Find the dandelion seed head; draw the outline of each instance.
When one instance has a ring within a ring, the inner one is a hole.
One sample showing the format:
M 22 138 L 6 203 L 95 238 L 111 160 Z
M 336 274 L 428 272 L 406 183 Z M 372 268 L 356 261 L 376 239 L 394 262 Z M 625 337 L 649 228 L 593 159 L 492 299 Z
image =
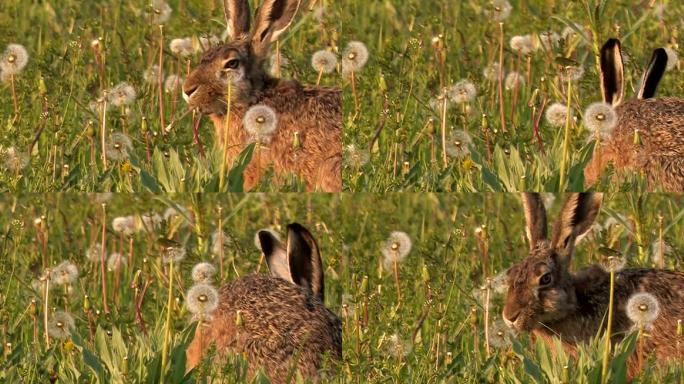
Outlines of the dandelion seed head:
M 525 79 L 523 75 L 518 72 L 513 71 L 508 74 L 505 79 L 505 88 L 508 90 L 513 90 L 520 89 L 525 83 Z
M 384 259 L 385 266 L 387 267 L 395 263 L 400 263 L 404 261 L 411 250 L 412 246 L 412 241 L 407 233 L 400 231 L 392 231 L 388 238 L 383 244 L 381 249 Z
M 568 108 L 565 104 L 556 102 L 551 105 L 547 108 L 545 116 L 547 121 L 551 126 L 556 127 L 562 127 L 566 124 L 568 116 L 572 117 L 573 112 L 572 108 L 568 109 Z
M 548 51 L 552 50 L 557 47 L 560 42 L 561 37 L 558 33 L 551 31 L 543 32 L 538 34 L 540 47 Z
M 460 159 L 464 158 L 470 154 L 470 147 L 473 143 L 472 137 L 466 132 L 461 130 L 455 130 L 450 133 L 447 139 L 446 148 L 447 155 L 452 158 L 456 159 Z
M 3 150 L 0 147 L 0 154 L 3 156 L 0 156 L 3 160 L 3 164 L 6 169 L 15 172 L 19 172 L 23 170 L 29 163 L 29 156 L 25 153 L 19 150 L 14 147 L 10 147 Z
M 253 140 L 263 143 L 269 143 L 271 138 L 277 127 L 277 116 L 275 111 L 271 107 L 264 105 L 254 105 L 244 115 L 243 123 L 246 130 L 250 135 Z
M 561 67 L 559 74 L 561 81 L 566 82 L 577 82 L 583 77 L 584 73 L 584 68 L 581 66 L 573 66 L 570 65 Z
M 75 322 L 71 314 L 63 311 L 59 311 L 54 313 L 48 322 L 47 327 L 48 335 L 55 339 L 62 340 L 66 339 L 70 336 L 72 331 L 75 327 Z
M 174 93 L 178 90 L 179 90 L 183 83 L 183 78 L 177 75 L 173 74 L 167 76 L 164 82 L 164 89 L 166 93 Z
M 132 104 L 136 99 L 137 95 L 135 90 L 129 83 L 123 82 L 118 84 L 111 89 L 107 93 L 107 98 L 109 103 L 116 107 L 126 106 Z
M 369 51 L 364 43 L 357 41 L 349 42 L 342 55 L 342 71 L 344 75 L 360 71 L 366 64 L 369 58 Z
M 512 7 L 508 0 L 493 0 L 486 6 L 485 13 L 492 21 L 500 22 L 503 21 L 509 17 L 512 11 Z
M 199 37 L 199 44 L 202 51 L 207 51 L 212 48 L 221 45 L 221 40 L 215 35 L 212 35 L 208 36 L 203 36 Z
M 527 55 L 532 52 L 534 47 L 533 40 L 531 35 L 519 35 L 513 36 L 510 40 L 510 46 L 512 50 L 521 55 Z
M 123 216 L 121 217 L 115 217 L 112 221 L 112 228 L 114 232 L 120 233 L 129 236 L 133 235 L 136 231 L 135 217 L 131 216 Z
M 627 302 L 625 309 L 628 317 L 634 324 L 637 328 L 648 329 L 658 317 L 660 313 L 660 306 L 657 298 L 652 294 L 645 292 L 640 292 L 631 295 Z
M 344 158 L 347 164 L 353 169 L 359 169 L 368 163 L 370 159 L 370 155 L 366 150 L 358 148 L 355 144 L 350 144 L 345 147 L 345 154 L 346 154 Z
M 612 133 L 618 122 L 618 116 L 613 106 L 603 102 L 598 102 L 589 105 L 585 111 L 583 121 L 585 125 L 594 137 L 598 135 L 602 138 L 607 138 Z
M 618 272 L 625 268 L 627 262 L 624 257 L 614 256 L 609 256 L 602 259 L 599 265 L 607 272 Z
M 408 356 L 412 350 L 412 346 L 410 341 L 405 340 L 395 333 L 389 337 L 388 344 L 388 352 L 396 358 L 400 358 Z
M 158 83 L 160 74 L 161 71 L 159 66 L 157 65 L 152 65 L 152 66 L 146 69 L 143 73 L 143 80 L 147 83 L 151 84 L 155 84 Z
M 186 248 L 181 246 L 170 246 L 166 247 L 163 247 L 161 253 L 162 259 L 164 263 L 169 263 L 173 262 L 174 264 L 179 262 L 183 260 L 186 256 L 187 252 Z
M 141 230 L 145 230 L 149 232 L 158 229 L 161 224 L 164 218 L 159 214 L 155 212 L 148 212 L 139 216 L 142 222 L 142 226 L 137 229 Z
M 123 133 L 113 133 L 106 142 L 105 148 L 107 159 L 116 162 L 123 161 L 127 160 L 129 156 L 129 152 L 133 148 L 131 139 L 127 135 Z
M 447 97 L 453 102 L 460 104 L 469 102 L 474 100 L 477 95 L 477 90 L 475 86 L 471 81 L 465 79 L 461 80 L 447 89 Z
M 19 44 L 9 44 L 0 58 L 0 70 L 7 76 L 19 74 L 24 69 L 28 62 L 29 58 L 28 52 L 24 46 Z
M 210 263 L 206 262 L 202 262 L 195 265 L 192 270 L 191 275 L 193 282 L 198 283 L 210 283 L 216 273 L 216 268 Z
M 222 252 L 228 245 L 231 241 L 231 238 L 221 230 L 217 229 L 212 234 L 211 239 L 212 245 L 211 249 L 211 253 L 216 256 L 219 256 L 223 254 Z
M 312 55 L 312 59 L 311 64 L 316 72 L 321 72 L 327 74 L 331 73 L 336 70 L 337 62 L 337 58 L 335 54 L 329 51 L 325 50 L 319 50 Z
M 171 7 L 163 0 L 152 0 L 150 7 L 151 8 L 146 15 L 152 24 L 163 24 L 167 22 L 170 18 L 172 11 Z
M 493 63 L 489 65 L 483 70 L 483 74 L 486 79 L 492 81 L 494 81 L 498 79 L 501 68 L 501 66 L 499 62 L 493 62 Z
M 127 258 L 120 253 L 116 252 L 111 253 L 107 259 L 107 271 L 115 271 L 121 269 L 127 265 Z
M 507 274 L 508 270 L 504 270 L 491 279 L 491 288 L 498 294 L 505 294 L 508 290 L 508 276 Z
M 674 69 L 677 65 L 678 61 L 679 61 L 677 52 L 673 49 L 668 47 L 664 48 L 664 49 L 667 55 L 667 61 L 666 70 L 669 71 Z
M 218 307 L 219 299 L 218 291 L 211 285 L 203 283 L 199 283 L 191 287 L 187 293 L 186 298 L 186 308 L 192 313 L 196 315 L 209 315 Z
M 664 264 L 664 257 L 672 253 L 673 249 L 664 239 L 658 239 L 651 245 L 651 259 L 655 265 L 659 265 Z
M 183 57 L 188 57 L 194 54 L 195 51 L 193 45 L 191 38 L 177 38 L 171 40 L 169 44 L 169 50 L 176 55 Z
M 277 77 L 281 75 L 283 69 L 288 67 L 290 63 L 288 58 L 281 53 L 275 53 L 270 56 L 270 74 Z
M 102 245 L 99 243 L 93 243 L 86 251 L 86 259 L 92 262 L 99 262 L 101 259 L 102 249 Z
M 79 275 L 79 271 L 77 266 L 73 263 L 69 261 L 63 261 L 50 271 L 50 279 L 53 284 L 60 285 L 65 285 L 72 284 L 78 279 Z

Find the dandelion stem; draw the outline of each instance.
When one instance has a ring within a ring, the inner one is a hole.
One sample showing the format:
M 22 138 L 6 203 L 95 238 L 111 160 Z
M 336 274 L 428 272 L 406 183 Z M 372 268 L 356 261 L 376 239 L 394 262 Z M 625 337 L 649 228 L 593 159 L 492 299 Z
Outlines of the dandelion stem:
M 106 225 L 106 204 L 102 204 L 102 210 L 103 214 L 102 223 L 102 232 L 100 254 L 101 277 L 102 293 L 103 307 L 105 314 L 109 314 L 109 309 L 107 301 L 107 288 L 106 284 L 105 263 L 105 254 L 106 250 L 105 247 Z
M 351 84 L 355 107 L 355 116 L 357 116 L 360 108 L 359 103 L 356 86 L 356 79 L 355 72 L 353 71 L 352 70 L 350 74 L 351 78 Z
M 394 260 L 393 263 L 393 271 L 395 283 L 397 291 L 397 295 L 398 305 L 400 305 L 402 296 L 401 294 L 400 281 L 398 264 L 396 260 Z
M 103 101 L 102 110 L 101 136 L 102 155 L 103 163 L 103 170 L 107 170 L 107 166 L 106 143 L 106 115 L 107 103 L 106 99 Z
M 489 311 L 490 295 L 491 283 L 488 278 L 486 286 L 485 296 L 484 319 L 485 341 L 485 349 L 488 359 L 491 353 L 490 348 L 489 322 Z
M 172 256 L 169 260 L 169 274 L 168 278 L 169 280 L 167 304 L 167 313 L 165 325 L 164 336 L 162 348 L 162 356 L 160 378 L 160 383 L 164 382 L 164 377 L 166 370 L 168 362 L 168 358 L 169 342 L 171 331 L 171 316 L 173 301 L 173 280 L 174 264 Z
M 499 69 L 498 80 L 499 106 L 501 125 L 501 129 L 503 133 L 507 133 L 505 118 L 504 85 L 503 87 L 504 79 L 504 63 L 503 59 L 504 43 L 504 33 L 503 22 L 500 22 L 499 25 L 500 34 L 499 51 Z
M 217 230 L 220 249 L 218 257 L 219 257 L 219 280 L 222 280 L 224 276 L 224 267 L 223 263 L 224 253 L 224 238 L 222 230 L 222 208 L 220 205 L 218 208 L 218 226 Z
M 14 74 L 10 74 L 10 81 L 13 103 L 15 115 L 18 115 L 18 104 L 15 86 L 15 76 Z
M 448 167 L 448 161 L 446 149 L 446 117 L 447 105 L 448 99 L 445 92 L 443 92 L 443 99 L 441 105 L 441 125 L 442 147 L 442 155 L 444 168 Z
M 611 335 L 612 331 L 613 311 L 614 296 L 615 280 L 615 268 L 610 268 L 610 282 L 609 297 L 608 316 L 606 329 L 605 336 L 605 345 L 603 353 L 602 372 L 602 378 L 601 382 L 606 383 L 608 379 L 608 366 L 610 357 L 611 349 Z
M 316 85 L 319 86 L 322 78 L 324 68 L 323 67 L 322 65 L 321 68 L 319 71 L 319 72 L 317 80 Z
M 219 190 L 222 191 L 224 187 L 225 175 L 227 159 L 228 141 L 228 128 L 230 123 L 230 119 L 232 99 L 232 86 L 231 82 L 228 82 L 227 97 L 227 111 L 223 127 L 222 136 L 223 134 L 223 151 L 219 177 Z
M 160 129 L 163 135 L 165 135 L 164 109 L 163 88 L 163 45 L 164 47 L 163 38 L 163 25 L 159 25 L 160 36 L 159 45 L 159 59 L 158 63 L 159 67 L 158 80 L 159 109 L 160 119 Z
M 44 329 L 46 345 L 46 349 L 48 349 L 50 345 L 50 341 L 49 337 L 48 328 L 49 300 L 49 271 L 46 271 L 46 275 L 44 287 L 45 294 L 44 297 Z
M 559 191 L 564 191 L 566 182 L 566 173 L 568 157 L 569 148 L 570 134 L 571 114 L 567 112 L 566 117 L 566 121 L 564 133 L 564 137 L 562 147 L 562 152 L 560 168 L 560 172 Z M 572 95 L 572 80 L 568 80 L 567 110 L 569 111 L 571 107 Z

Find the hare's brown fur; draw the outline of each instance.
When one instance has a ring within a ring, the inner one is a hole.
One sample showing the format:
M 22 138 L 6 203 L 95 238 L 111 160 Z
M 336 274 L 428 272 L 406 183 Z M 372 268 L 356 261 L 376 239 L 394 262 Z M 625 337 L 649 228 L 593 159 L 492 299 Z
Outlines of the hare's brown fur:
M 257 150 L 245 173 L 245 189 L 252 189 L 266 169 L 273 167 L 275 174 L 280 177 L 292 172 L 304 178 L 307 192 L 316 190 L 330 192 L 341 191 L 342 147 L 341 137 L 342 123 L 341 90 L 335 88 L 304 86 L 294 80 L 284 80 L 271 77 L 263 69 L 263 59 L 255 56 L 248 40 L 240 39 L 206 52 L 197 68 L 189 75 L 184 85 L 184 91 L 190 93 L 189 102 L 191 108 L 198 108 L 211 116 L 219 142 L 225 146 L 227 159 L 231 164 L 248 143 L 248 135 L 243 126 L 244 113 L 252 106 L 260 104 L 269 106 L 276 112 L 278 123 L 276 131 L 270 141 Z M 226 98 L 228 80 L 221 77 L 224 61 L 230 58 L 240 59 L 241 64 L 238 80 L 233 80 L 230 114 L 226 120 L 227 105 Z M 295 132 L 299 135 L 300 146 L 295 146 Z M 227 142 L 223 141 L 226 134 Z
M 623 103 L 616 107 L 618 122 L 613 134 L 599 147 L 585 170 L 586 182 L 590 185 L 596 182 L 602 171 L 611 161 L 617 171 L 626 169 L 641 170 L 647 178 L 650 190 L 660 186 L 667 191 L 684 191 L 684 100 L 670 97 L 654 99 L 634 99 Z M 634 144 L 634 130 L 639 132 L 640 144 Z
M 187 351 L 188 369 L 196 366 L 201 359 L 204 351 L 212 344 L 221 352 L 230 351 L 244 354 L 249 364 L 249 375 L 252 376 L 259 368 L 263 368 L 273 383 L 284 383 L 289 374 L 298 371 L 304 378 L 316 378 L 323 365 L 323 359 L 328 354 L 332 360 L 340 360 L 342 355 L 341 320 L 323 305 L 321 301 L 304 288 L 279 278 L 261 274 L 257 274 L 244 277 L 226 284 L 220 290 L 220 303 L 210 323 L 201 327 Z M 242 325 L 236 325 L 237 311 L 241 313 Z

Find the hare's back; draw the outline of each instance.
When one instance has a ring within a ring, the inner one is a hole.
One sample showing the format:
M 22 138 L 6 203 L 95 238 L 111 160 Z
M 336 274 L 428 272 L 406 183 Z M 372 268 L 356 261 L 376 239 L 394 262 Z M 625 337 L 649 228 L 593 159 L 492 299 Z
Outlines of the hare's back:
M 627 101 L 616 108 L 619 118 L 616 134 L 625 136 L 633 140 L 634 131 L 638 130 L 643 145 L 654 152 L 680 153 L 684 155 L 684 99 L 669 97 L 640 100 L 636 99 Z
M 625 305 L 631 296 L 636 293 L 643 292 L 649 293 L 657 298 L 660 308 L 662 317 L 668 317 L 676 319 L 684 319 L 684 272 L 666 270 L 631 268 L 620 271 L 616 277 L 616 296 L 620 304 Z
M 299 351 L 306 355 L 317 356 L 330 349 L 336 355 L 341 355 L 341 321 L 326 308 L 322 302 L 303 288 L 282 279 L 263 274 L 257 274 L 244 277 L 226 284 L 220 290 L 220 304 L 215 315 L 225 320 L 237 319 L 237 311 L 240 311 L 241 324 L 236 325 L 236 343 L 239 347 L 259 356 L 265 356 L 276 361 L 286 361 L 291 354 Z

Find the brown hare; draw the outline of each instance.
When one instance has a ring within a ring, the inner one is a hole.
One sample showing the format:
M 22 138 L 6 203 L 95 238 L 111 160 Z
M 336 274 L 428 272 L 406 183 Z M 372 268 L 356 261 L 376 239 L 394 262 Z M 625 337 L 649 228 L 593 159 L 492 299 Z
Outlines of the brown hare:
M 242 277 L 223 286 L 219 292 L 219 304 L 208 325 L 200 328 L 187 350 L 187 367 L 188 371 L 198 364 L 206 350 L 215 344 L 218 354 L 229 352 L 244 354 L 249 364 L 248 374 L 250 378 L 262 367 L 273 383 L 284 383 L 289 374 L 299 372 L 304 378 L 317 379 L 325 354 L 335 361 L 341 359 L 342 351 L 341 320 L 324 305 L 324 272 L 318 246 L 310 232 L 297 223 L 288 226 L 287 240 L 283 245 L 270 231 L 259 231 L 258 238 L 271 275 L 258 274 Z M 237 322 L 239 310 L 241 323 Z
M 547 240 L 547 222 L 545 208 L 539 194 L 524 194 L 522 199 L 526 221 L 526 230 L 529 243 L 529 254 L 524 260 L 507 271 L 508 288 L 503 315 L 505 323 L 519 331 L 529 332 L 547 342 L 552 342 L 552 337 L 559 337 L 569 351 L 574 352 L 577 344 L 587 341 L 604 329 L 609 297 L 610 274 L 597 264 L 571 273 L 570 266 L 577 238 L 586 233 L 592 225 L 599 211 L 602 199 L 602 194 L 578 193 L 571 195 L 564 204 L 552 232 L 551 241 Z M 645 354 L 654 353 L 659 361 L 684 358 L 684 347 L 676 345 L 677 319 L 684 319 L 684 273 L 673 271 L 642 268 L 628 268 L 616 271 L 614 305 L 613 340 L 617 341 L 632 329 L 633 325 L 626 311 L 626 304 L 633 294 L 643 292 L 653 295 L 659 302 L 660 312 L 649 332 L 650 337 L 643 338 L 643 344 L 629 360 L 629 372 L 631 376 L 638 372 L 639 351 Z
M 620 40 L 610 39 L 601 49 L 600 65 L 601 69 L 601 89 L 604 102 L 614 107 L 617 115 L 617 124 L 608 138 L 596 150 L 591 160 L 585 169 L 585 179 L 588 187 L 596 182 L 607 165 L 612 162 L 617 171 L 625 170 L 642 171 L 648 179 L 648 189 L 662 188 L 667 191 L 678 192 L 684 191 L 684 99 L 671 97 L 654 98 L 658 84 L 666 69 L 668 59 L 667 54 L 663 48 L 655 50 L 650 63 L 642 78 L 637 98 L 622 103 L 624 78 L 623 65 Z M 638 129 L 639 144 L 635 144 L 635 133 Z
M 275 112 L 276 128 L 269 140 L 260 147 L 245 171 L 245 189 L 251 189 L 256 185 L 263 171 L 272 166 L 277 176 L 289 173 L 297 174 L 305 179 L 307 191 L 337 192 L 341 190 L 342 148 L 342 118 L 341 91 L 336 88 L 305 86 L 294 80 L 285 80 L 272 77 L 265 72 L 264 65 L 271 45 L 291 24 L 300 6 L 301 0 L 264 0 L 255 17 L 256 24 L 250 33 L 250 8 L 247 0 L 224 0 L 224 8 L 228 29 L 228 42 L 205 52 L 200 63 L 189 75 L 183 85 L 183 95 L 190 107 L 209 115 L 214 125 L 217 139 L 225 148 L 228 161 L 232 163 L 250 140 L 250 134 L 245 130 L 244 118 L 249 108 L 259 105 L 267 106 Z M 227 98 L 230 91 L 230 112 Z

